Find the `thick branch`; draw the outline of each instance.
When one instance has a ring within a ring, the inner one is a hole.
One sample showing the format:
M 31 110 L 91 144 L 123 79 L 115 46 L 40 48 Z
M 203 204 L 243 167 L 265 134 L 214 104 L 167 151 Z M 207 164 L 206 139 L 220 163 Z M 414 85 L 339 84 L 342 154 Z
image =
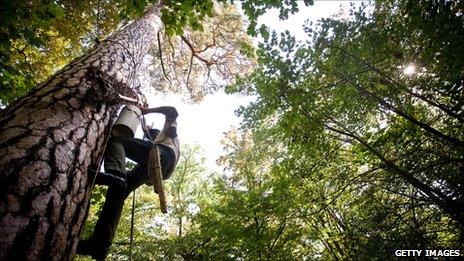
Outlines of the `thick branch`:
M 198 53 L 194 48 L 193 46 L 185 36 L 181 36 L 182 41 L 187 44 L 187 45 L 191 51 L 192 55 L 196 58 L 201 61 L 209 68 L 213 63 L 198 55 Z

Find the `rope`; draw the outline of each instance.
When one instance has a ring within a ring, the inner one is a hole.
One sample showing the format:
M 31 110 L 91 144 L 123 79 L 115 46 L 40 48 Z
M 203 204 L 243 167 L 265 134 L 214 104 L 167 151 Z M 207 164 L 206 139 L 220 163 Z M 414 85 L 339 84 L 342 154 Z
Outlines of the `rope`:
M 148 126 L 146 124 L 146 120 L 144 116 L 142 116 L 141 119 L 141 123 L 142 129 L 144 133 L 145 136 L 152 142 L 153 142 L 153 137 L 150 136 L 152 135 L 150 135 Z
M 134 235 L 134 225 L 135 221 L 134 217 L 135 203 L 135 194 L 136 190 L 134 190 L 133 193 L 132 201 L 131 218 L 130 236 L 130 240 L 129 257 L 129 261 L 132 261 L 133 252 L 133 248 L 134 240 L 133 241 Z
M 136 189 L 135 189 L 132 194 L 133 195 L 132 199 L 131 216 L 130 238 L 129 257 L 129 261 L 132 261 L 133 257 L 134 234 L 134 228 L 135 220 L 134 216 L 135 210 L 135 199 Z M 146 124 L 145 117 L 143 116 L 142 115 L 141 120 L 142 128 L 146 135 L 149 135 L 148 130 Z
M 152 171 L 152 176 L 155 193 L 157 193 L 159 197 L 160 202 L 160 206 L 162 213 L 167 213 L 166 201 L 162 184 L 162 174 L 159 153 L 158 149 L 155 145 L 150 151 L 148 166 L 148 171 Z M 135 210 L 135 194 L 136 190 L 133 191 L 131 214 L 130 241 L 129 254 L 129 261 L 132 261 L 133 256 L 134 234 L 134 226 L 135 220 L 134 216 Z M 148 127 L 146 124 L 146 120 L 144 116 L 141 116 L 141 122 L 142 128 L 145 133 L 145 135 L 151 139 L 148 129 Z

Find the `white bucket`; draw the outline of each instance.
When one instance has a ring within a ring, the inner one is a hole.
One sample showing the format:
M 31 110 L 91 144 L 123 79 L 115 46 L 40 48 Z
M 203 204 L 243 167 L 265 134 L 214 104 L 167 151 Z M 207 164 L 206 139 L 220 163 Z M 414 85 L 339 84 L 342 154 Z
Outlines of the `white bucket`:
M 123 128 L 130 132 L 132 137 L 134 136 L 138 127 L 140 123 L 140 118 L 142 114 L 140 109 L 136 106 L 132 105 L 126 105 L 121 111 L 118 118 L 115 122 L 113 126 L 114 129 L 114 127 L 119 128 Z

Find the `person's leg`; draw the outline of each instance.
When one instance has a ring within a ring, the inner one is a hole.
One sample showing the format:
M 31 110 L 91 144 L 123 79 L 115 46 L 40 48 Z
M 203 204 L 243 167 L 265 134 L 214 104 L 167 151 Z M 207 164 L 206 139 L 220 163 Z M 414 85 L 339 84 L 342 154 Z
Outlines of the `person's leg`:
M 113 185 L 125 188 L 126 184 L 125 169 L 125 151 L 121 141 L 122 139 L 126 139 L 125 137 L 117 136 L 112 134 L 107 143 L 104 155 L 105 172 L 98 172 L 95 180 L 95 184 L 108 186 Z
M 95 180 L 95 184 L 100 185 L 104 185 L 108 186 L 113 185 L 118 186 L 125 189 L 126 183 L 125 175 L 124 177 L 123 174 L 113 174 L 102 172 L 98 172 Z
M 113 128 L 112 134 L 107 144 L 104 157 L 105 161 L 105 173 L 99 173 L 96 180 L 96 184 L 110 185 L 106 194 L 106 198 L 92 235 L 89 240 L 80 240 L 78 246 L 77 253 L 91 256 L 97 259 L 103 259 L 105 258 L 112 243 L 121 214 L 125 199 L 130 193 L 143 184 L 146 178 L 146 162 L 148 158 L 148 152 L 152 146 L 150 142 L 128 137 L 117 128 Z M 134 169 L 125 174 L 125 156 L 139 163 Z M 110 174 L 115 174 L 123 178 L 124 186 L 120 186 L 114 182 L 114 177 Z M 126 185 L 126 178 L 127 180 L 127 188 Z
M 127 157 L 141 164 L 146 164 L 148 152 L 152 146 L 150 142 L 130 137 L 112 135 L 108 141 L 104 156 L 105 160 L 105 172 L 99 172 L 96 177 L 95 184 L 102 185 L 114 185 L 122 187 L 126 187 L 125 162 L 126 164 L 125 158 Z
M 135 138 L 125 138 L 120 140 L 120 142 L 124 149 L 125 155 L 128 158 L 138 163 L 139 164 L 146 165 L 146 161 L 147 162 L 150 149 L 154 146 L 149 142 L 141 139 Z
M 146 182 L 147 174 L 147 165 L 145 164 L 137 164 L 135 168 L 127 173 L 127 187 L 126 191 L 128 191 L 128 192 L 127 196 L 136 189 L 142 185 Z
M 98 260 L 103 260 L 106 256 L 113 240 L 116 228 L 119 221 L 126 194 L 126 191 L 116 186 L 109 186 L 104 204 L 99 216 L 92 235 L 89 239 L 79 241 L 77 248 L 77 253 L 80 254 L 89 255 Z
M 147 151 L 153 146 L 150 142 L 140 139 L 134 138 L 130 130 L 125 126 L 118 125 L 114 126 L 109 140 L 107 144 L 104 157 L 105 159 L 105 170 L 113 170 L 123 172 L 125 172 L 125 156 L 133 160 L 138 163 L 143 162 L 146 157 Z
M 116 172 L 125 173 L 125 159 L 126 155 L 122 140 L 128 139 L 124 137 L 111 136 L 108 141 L 106 147 L 104 155 L 104 162 L 105 172 L 111 173 L 112 172 Z
M 94 229 L 93 234 L 90 239 L 80 241 L 78 246 L 77 253 L 81 254 L 90 255 L 97 259 L 103 259 L 105 258 L 112 243 L 120 218 L 125 200 L 130 193 L 144 183 L 144 176 L 146 176 L 146 166 L 137 165 L 135 168 L 127 173 L 127 186 L 124 190 L 116 186 L 109 186 L 104 204 Z

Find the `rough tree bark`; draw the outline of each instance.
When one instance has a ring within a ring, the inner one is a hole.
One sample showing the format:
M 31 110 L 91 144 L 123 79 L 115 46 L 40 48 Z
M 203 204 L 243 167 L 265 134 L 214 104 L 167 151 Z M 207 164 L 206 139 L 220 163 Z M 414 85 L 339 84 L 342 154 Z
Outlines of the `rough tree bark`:
M 137 86 L 136 72 L 151 43 L 156 40 L 156 33 L 162 25 L 159 16 L 159 8 L 152 7 L 144 16 L 125 27 L 113 36 L 99 44 L 86 54 L 71 63 L 45 82 L 35 88 L 26 96 L 13 103 L 0 113 L 0 260 L 71 260 L 75 253 L 75 249 L 87 212 L 88 202 L 95 174 L 91 171 L 98 168 L 113 119 L 120 104 L 117 94 L 134 97 L 135 93 L 133 89 Z

